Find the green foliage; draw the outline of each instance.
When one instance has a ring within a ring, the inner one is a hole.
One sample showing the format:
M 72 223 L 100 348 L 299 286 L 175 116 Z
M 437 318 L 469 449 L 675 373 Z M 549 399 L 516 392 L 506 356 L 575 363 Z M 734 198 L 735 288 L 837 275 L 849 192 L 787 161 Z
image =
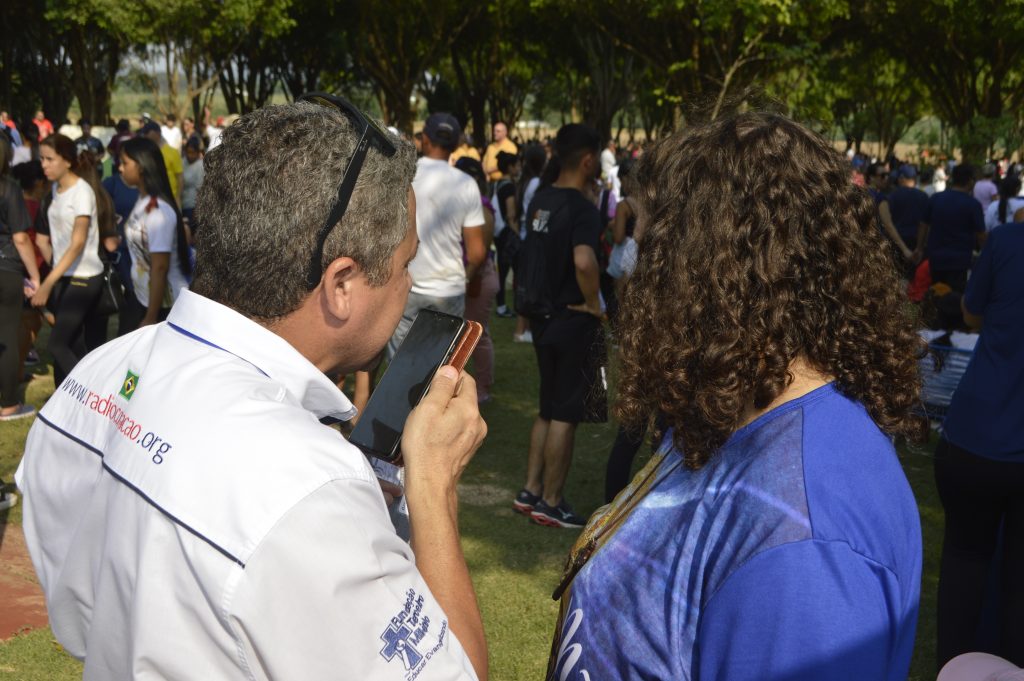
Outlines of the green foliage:
M 181 113 L 189 106 L 197 114 L 219 88 L 230 111 L 244 112 L 265 104 L 278 88 L 293 98 L 302 92 L 327 86 L 366 102 L 399 128 L 410 130 L 424 97 L 428 108 L 451 108 L 482 144 L 494 120 L 516 121 L 528 106 L 533 117 L 588 121 L 606 136 L 616 119 L 639 121 L 650 135 L 765 101 L 822 129 L 839 128 L 853 146 L 869 137 L 887 151 L 925 114 L 937 115 L 955 134 L 941 142 L 960 145 L 968 159 L 1019 148 L 1024 131 L 1020 110 L 1024 102 L 1024 0 L 863 0 L 572 0 L 434 0 L 222 0 L 212 3 L 201 0 L 27 0 L 17 25 L 6 16 L 0 24 L 0 104 L 26 114 L 40 102 L 59 120 L 74 95 L 86 116 L 106 118 L 115 77 L 130 52 L 139 56 L 156 109 Z
M 1024 3 L 1020 0 L 921 0 L 917 2 L 900 2 L 896 0 L 867 0 L 857 9 L 857 18 L 878 49 L 883 49 L 906 65 L 908 77 L 926 86 L 933 112 L 956 129 L 963 156 L 970 160 L 982 160 L 994 140 L 986 135 L 997 131 L 990 122 L 1000 120 L 1006 113 L 1017 120 L 1024 100 L 1024 41 L 1020 40 L 1024 25 Z

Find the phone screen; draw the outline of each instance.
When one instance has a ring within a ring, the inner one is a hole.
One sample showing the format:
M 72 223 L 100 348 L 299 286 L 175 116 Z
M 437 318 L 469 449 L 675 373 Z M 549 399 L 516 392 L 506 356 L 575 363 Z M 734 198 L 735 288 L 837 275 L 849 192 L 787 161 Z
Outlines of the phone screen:
M 431 310 L 421 310 L 371 396 L 362 415 L 348 440 L 370 455 L 390 461 L 398 457 L 401 435 L 408 415 L 423 397 L 436 371 L 449 356 L 460 337 L 464 323 L 461 318 Z

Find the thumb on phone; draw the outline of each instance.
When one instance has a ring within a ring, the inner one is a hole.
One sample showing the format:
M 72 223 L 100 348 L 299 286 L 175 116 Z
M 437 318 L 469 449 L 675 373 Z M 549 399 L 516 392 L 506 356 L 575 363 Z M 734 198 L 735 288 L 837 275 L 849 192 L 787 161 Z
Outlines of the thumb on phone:
M 459 383 L 459 373 L 453 366 L 445 365 L 438 369 L 433 378 L 428 391 L 421 404 L 431 405 L 443 411 L 456 393 Z

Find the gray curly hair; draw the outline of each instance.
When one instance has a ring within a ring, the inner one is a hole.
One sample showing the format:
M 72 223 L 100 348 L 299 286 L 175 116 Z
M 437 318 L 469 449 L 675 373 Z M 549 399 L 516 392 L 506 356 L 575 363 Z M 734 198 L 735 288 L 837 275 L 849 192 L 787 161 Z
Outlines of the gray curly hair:
M 301 101 L 293 104 L 266 107 L 245 115 L 223 132 L 221 144 L 204 157 L 205 176 L 197 196 L 196 267 L 192 290 L 254 319 L 273 320 L 295 311 L 308 294 L 305 280 L 317 233 L 333 204 L 344 169 L 359 139 L 349 120 L 336 109 Z M 408 230 L 408 192 L 415 170 L 415 150 L 411 143 L 392 137 L 397 153 L 389 159 L 371 148 L 360 172 L 348 209 L 325 243 L 323 267 L 342 255 L 350 257 L 360 265 L 372 286 L 380 286 L 390 277 L 390 258 Z

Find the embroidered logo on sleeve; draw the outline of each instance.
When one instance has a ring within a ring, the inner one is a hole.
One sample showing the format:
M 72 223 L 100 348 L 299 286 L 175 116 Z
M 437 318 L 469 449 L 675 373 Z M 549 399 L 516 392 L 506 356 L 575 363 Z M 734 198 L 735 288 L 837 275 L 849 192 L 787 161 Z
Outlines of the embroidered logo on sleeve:
M 385 645 L 380 649 L 380 656 L 390 663 L 396 659 L 400 660 L 406 672 L 405 678 L 410 681 L 417 677 L 429 659 L 442 647 L 447 627 L 447 621 L 442 621 L 437 636 L 437 642 L 431 649 L 424 651 L 424 641 L 431 629 L 432 622 L 429 616 L 423 614 L 425 599 L 413 589 L 406 591 L 406 599 L 401 611 L 394 616 L 380 636 Z
M 128 370 L 119 393 L 119 395 L 130 401 L 137 386 L 139 381 L 139 376 Z

